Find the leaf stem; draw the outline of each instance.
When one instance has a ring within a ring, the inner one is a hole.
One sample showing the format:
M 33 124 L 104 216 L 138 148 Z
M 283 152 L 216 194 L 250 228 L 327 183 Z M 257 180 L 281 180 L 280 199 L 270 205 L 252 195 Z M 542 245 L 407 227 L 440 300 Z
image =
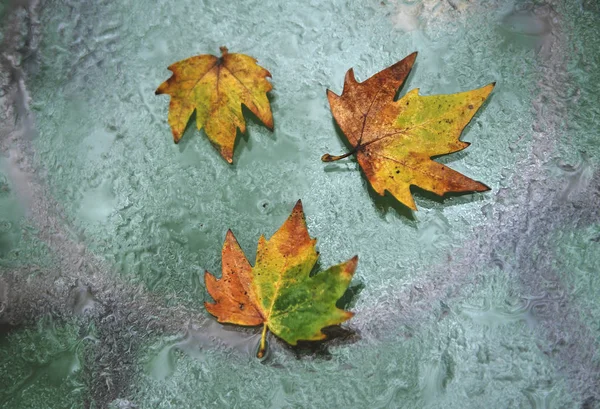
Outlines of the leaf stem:
M 266 342 L 267 327 L 267 323 L 264 323 L 262 334 L 261 338 L 260 347 L 257 353 L 257 358 L 262 359 L 265 355 L 267 347 Z
M 328 153 L 324 154 L 320 159 L 324 162 L 331 162 L 340 160 L 352 155 L 356 153 L 358 149 L 353 149 L 353 150 L 345 154 L 336 156 L 333 156 Z

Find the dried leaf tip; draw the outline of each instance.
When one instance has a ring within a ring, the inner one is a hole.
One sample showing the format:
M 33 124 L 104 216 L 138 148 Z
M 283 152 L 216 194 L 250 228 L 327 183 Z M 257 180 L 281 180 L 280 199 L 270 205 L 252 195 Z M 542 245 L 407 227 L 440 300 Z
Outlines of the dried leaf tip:
M 398 64 L 401 65 L 406 65 L 408 66 L 408 70 L 410 71 L 415 62 L 418 55 L 418 54 L 417 50 L 407 56 L 403 59 L 394 65 Z
M 350 278 L 353 277 L 355 271 L 358 263 L 358 255 L 356 255 L 353 257 L 345 263 L 345 268 L 344 270 L 345 274 L 349 276 Z
M 326 92 L 328 100 L 330 104 L 334 103 L 341 97 L 332 91 L 328 89 L 327 90 Z
M 344 81 L 344 85 L 343 92 L 346 92 L 358 83 L 355 77 L 355 75 L 353 69 L 354 68 L 350 68 L 347 72 Z
M 295 212 L 303 212 L 303 207 L 301 199 L 299 199 L 295 204 L 294 209 L 293 207 L 292 213 Z

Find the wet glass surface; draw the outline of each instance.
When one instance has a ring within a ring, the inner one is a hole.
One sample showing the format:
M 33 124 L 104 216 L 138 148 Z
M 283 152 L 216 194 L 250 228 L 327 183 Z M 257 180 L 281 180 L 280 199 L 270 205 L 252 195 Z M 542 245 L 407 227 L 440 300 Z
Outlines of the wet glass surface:
M 311 408 L 600 408 L 600 180 L 599 163 L 600 5 L 595 1 L 389 1 L 120 1 L 14 0 L 1 3 L 0 104 L 0 406 L 8 408 Z M 342 153 L 348 151 L 329 111 L 325 89 L 341 92 L 345 72 L 352 67 L 361 81 L 416 50 L 420 56 L 402 92 L 418 87 L 423 95 L 464 91 L 497 81 L 493 94 L 462 135 L 472 145 L 464 151 L 437 160 L 492 187 L 490 192 L 441 198 L 415 189 L 418 212 L 411 212 L 391 198 L 374 194 L 353 158 L 326 165 L 319 160 L 323 152 Z M 336 264 L 358 253 L 360 260 L 346 303 L 357 314 L 325 343 L 291 348 L 271 337 L 269 355 L 262 361 L 254 357 L 261 330 L 222 326 L 206 313 L 203 272 L 220 272 L 220 250 L 228 227 L 232 229 L 252 263 L 258 237 L 274 233 L 299 198 L 303 201 L 310 234 L 318 239 L 321 266 Z M 180 145 L 173 144 L 167 121 L 168 97 L 154 95 L 155 88 L 170 75 L 167 65 L 195 54 L 216 54 L 222 46 L 254 57 L 272 73 L 274 90 L 269 94 L 276 126 L 272 133 L 250 116 L 247 135 L 239 137 L 232 166 L 225 163 L 201 131 L 189 126 Z

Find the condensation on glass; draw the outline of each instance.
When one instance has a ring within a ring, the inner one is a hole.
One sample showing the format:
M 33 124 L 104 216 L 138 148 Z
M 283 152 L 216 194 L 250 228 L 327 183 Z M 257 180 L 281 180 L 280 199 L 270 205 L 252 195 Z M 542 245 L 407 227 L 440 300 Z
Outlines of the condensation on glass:
M 600 316 L 600 186 L 599 157 L 600 6 L 595 0 L 533 2 L 468 0 L 198 1 L 122 1 L 14 0 L 0 4 L 0 104 L 0 406 L 8 408 L 310 408 L 592 408 L 600 406 L 599 320 Z M 491 192 L 440 198 L 415 189 L 418 212 L 411 212 L 387 196 L 374 194 L 353 158 L 330 164 L 320 162 L 322 153 L 347 151 L 329 110 L 325 90 L 341 92 L 345 73 L 351 66 L 360 81 L 415 51 L 419 51 L 416 66 L 401 93 L 417 87 L 423 95 L 460 92 L 497 81 L 496 90 L 462 135 L 472 145 L 463 152 L 436 159 L 492 187 Z M 357 253 L 361 259 L 345 304 L 357 314 L 325 343 L 290 348 L 271 337 L 269 355 L 262 361 L 255 358 L 260 329 L 222 326 L 205 312 L 204 270 L 220 273 L 220 249 L 227 229 L 232 228 L 246 254 L 253 255 L 258 236 L 273 234 L 299 198 L 303 201 L 310 234 L 317 237 L 322 266 L 334 265 Z M 239 137 L 232 166 L 223 161 L 202 132 L 189 125 L 180 144 L 174 145 L 167 122 L 168 98 L 154 96 L 155 87 L 170 76 L 167 65 L 196 54 L 217 54 L 220 46 L 251 55 L 272 73 L 274 89 L 270 95 L 276 125 L 273 133 L 249 116 L 247 135 Z

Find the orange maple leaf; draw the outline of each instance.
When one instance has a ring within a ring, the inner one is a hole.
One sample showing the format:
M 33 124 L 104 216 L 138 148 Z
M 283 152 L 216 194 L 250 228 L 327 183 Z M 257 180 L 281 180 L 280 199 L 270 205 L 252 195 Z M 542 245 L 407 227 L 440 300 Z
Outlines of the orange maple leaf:
M 475 90 L 449 95 L 421 96 L 418 89 L 412 90 L 399 100 L 394 101 L 396 93 L 407 77 L 418 53 L 413 53 L 401 61 L 383 70 L 361 83 L 357 82 L 352 69 L 347 72 L 342 95 L 338 96 L 328 89 L 327 94 L 333 116 L 354 149 L 349 153 L 339 156 L 323 155 L 322 160 L 326 162 L 338 160 L 356 153 L 357 160 L 375 191 L 382 196 L 387 190 L 399 201 L 415 211 L 416 206 L 409 187 L 415 185 L 439 195 L 449 192 L 481 192 L 491 189 L 482 183 L 471 179 L 430 158 L 459 151 L 470 145 L 459 140 L 462 131 L 492 91 L 494 83 Z

